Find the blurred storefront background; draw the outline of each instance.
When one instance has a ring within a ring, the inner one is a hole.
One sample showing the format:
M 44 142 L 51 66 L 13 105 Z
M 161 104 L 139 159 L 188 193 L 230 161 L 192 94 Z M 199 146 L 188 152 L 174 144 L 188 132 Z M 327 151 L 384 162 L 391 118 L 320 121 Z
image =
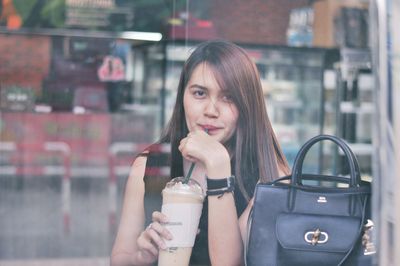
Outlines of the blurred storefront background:
M 290 163 L 303 143 L 312 136 L 323 133 L 339 135 L 350 143 L 359 160 L 363 179 L 374 180 L 374 214 L 378 227 L 375 237 L 390 255 L 377 253 L 376 263 L 382 265 L 398 265 L 400 259 L 394 251 L 400 237 L 395 224 L 400 220 L 398 212 L 392 213 L 381 205 L 399 207 L 400 201 L 387 195 L 395 195 L 396 175 L 388 180 L 387 168 L 392 174 L 399 172 L 398 140 L 394 137 L 398 131 L 399 84 L 397 74 L 400 45 L 394 27 L 399 20 L 399 5 L 396 1 L 340 0 L 266 0 L 234 1 L 218 0 L 133 0 L 1 0 L 0 8 L 0 265 L 95 265 L 108 265 L 108 258 L 115 235 L 126 178 L 133 159 L 144 147 L 157 139 L 170 117 L 182 64 L 195 45 L 205 40 L 220 38 L 236 42 L 247 50 L 259 69 L 268 111 L 277 136 Z M 347 174 L 342 155 L 327 143 L 313 149 L 306 161 L 306 172 L 327 172 L 331 169 Z M 387 50 L 382 50 L 386 43 L 390 44 Z M 377 128 L 389 129 L 379 133 Z M 392 155 L 393 161 L 384 160 Z

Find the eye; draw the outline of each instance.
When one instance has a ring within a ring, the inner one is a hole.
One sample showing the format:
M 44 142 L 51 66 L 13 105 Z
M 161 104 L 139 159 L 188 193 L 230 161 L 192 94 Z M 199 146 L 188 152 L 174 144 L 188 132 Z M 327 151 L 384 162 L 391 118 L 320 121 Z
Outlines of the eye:
M 197 98 L 201 98 L 205 96 L 206 95 L 205 91 L 200 89 L 197 89 L 193 91 L 193 95 Z
M 229 95 L 224 95 L 221 97 L 222 101 L 232 103 L 233 102 L 233 98 Z

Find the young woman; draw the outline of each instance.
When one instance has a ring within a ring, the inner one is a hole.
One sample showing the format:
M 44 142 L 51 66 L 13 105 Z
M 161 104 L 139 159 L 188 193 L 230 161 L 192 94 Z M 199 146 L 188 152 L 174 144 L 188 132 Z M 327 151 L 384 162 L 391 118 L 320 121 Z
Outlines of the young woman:
M 171 143 L 170 177 L 166 178 L 152 176 L 149 170 L 153 165 L 160 166 L 162 159 L 151 147 L 134 161 L 126 188 L 120 224 L 111 257 L 111 265 L 146 265 L 156 262 L 159 249 L 165 248 L 164 239 L 170 239 L 171 235 L 161 224 L 169 218 L 161 214 L 161 190 L 170 178 L 186 175 L 192 162 L 196 163 L 192 176 L 207 192 L 207 183 L 215 179 L 226 179 L 234 175 L 235 181 L 234 193 L 230 192 L 209 196 L 205 200 L 198 233 L 191 257 L 191 265 L 241 265 L 243 261 L 243 243 L 251 200 L 256 183 L 270 181 L 289 172 L 285 158 L 281 151 L 268 118 L 258 72 L 256 67 L 246 52 L 235 44 L 224 41 L 210 41 L 201 44 L 195 49 L 184 65 L 180 80 L 173 114 L 166 131 L 159 143 Z

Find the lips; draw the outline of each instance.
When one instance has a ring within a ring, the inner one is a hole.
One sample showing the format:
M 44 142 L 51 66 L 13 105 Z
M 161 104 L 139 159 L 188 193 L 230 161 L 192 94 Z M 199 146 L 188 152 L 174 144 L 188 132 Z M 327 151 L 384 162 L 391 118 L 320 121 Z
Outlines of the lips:
M 204 124 L 206 125 L 200 125 L 200 126 L 203 130 L 208 132 L 211 133 L 214 131 L 221 129 L 223 127 L 220 127 L 212 125 Z

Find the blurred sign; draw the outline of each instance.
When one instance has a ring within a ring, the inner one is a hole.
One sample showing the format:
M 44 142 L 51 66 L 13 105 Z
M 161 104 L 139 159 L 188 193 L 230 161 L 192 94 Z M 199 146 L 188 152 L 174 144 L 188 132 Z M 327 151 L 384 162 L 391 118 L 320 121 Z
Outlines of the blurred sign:
M 128 8 L 116 5 L 115 0 L 66 0 L 65 25 L 70 27 L 97 28 L 113 28 L 117 24 L 124 29 L 131 28 L 133 24 L 134 13 L 132 8 Z
M 28 88 L 25 88 L 14 86 L 0 90 L 0 109 L 7 111 L 33 111 L 34 107 L 35 97 L 32 89 Z
M 72 7 L 96 7 L 107 8 L 111 8 L 115 6 L 115 1 L 113 0 L 66 0 L 66 2 L 67 6 Z
M 313 36 L 313 28 L 314 12 L 312 8 L 306 7 L 301 8 L 292 9 L 290 13 L 289 26 L 287 32 L 287 41 L 288 45 L 295 46 L 312 46 Z

